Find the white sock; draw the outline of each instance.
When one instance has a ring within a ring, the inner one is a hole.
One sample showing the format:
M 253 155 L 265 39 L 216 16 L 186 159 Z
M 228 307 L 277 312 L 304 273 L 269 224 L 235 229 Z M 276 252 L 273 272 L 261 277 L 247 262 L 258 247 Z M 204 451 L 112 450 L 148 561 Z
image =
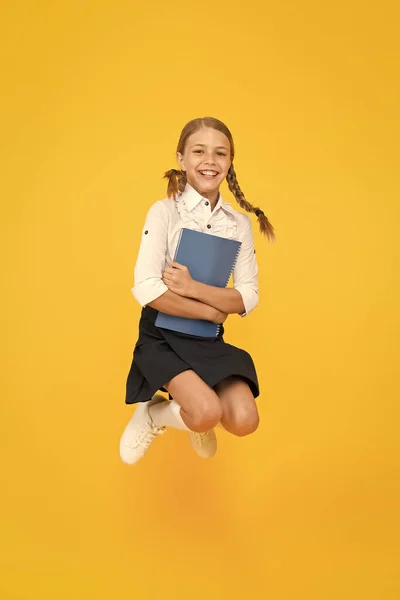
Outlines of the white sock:
M 180 413 L 181 406 L 173 399 L 170 401 L 164 401 L 150 406 L 149 411 L 151 418 L 157 427 L 170 426 L 177 429 L 191 431 L 184 422 Z

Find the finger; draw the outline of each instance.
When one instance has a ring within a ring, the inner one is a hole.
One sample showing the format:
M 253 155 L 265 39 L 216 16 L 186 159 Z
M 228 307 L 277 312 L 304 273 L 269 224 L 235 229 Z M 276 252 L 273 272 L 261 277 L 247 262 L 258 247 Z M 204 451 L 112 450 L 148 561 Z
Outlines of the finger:
M 175 268 L 180 270 L 184 270 L 188 268 L 186 266 L 179 263 L 175 261 L 171 261 L 171 265 Z

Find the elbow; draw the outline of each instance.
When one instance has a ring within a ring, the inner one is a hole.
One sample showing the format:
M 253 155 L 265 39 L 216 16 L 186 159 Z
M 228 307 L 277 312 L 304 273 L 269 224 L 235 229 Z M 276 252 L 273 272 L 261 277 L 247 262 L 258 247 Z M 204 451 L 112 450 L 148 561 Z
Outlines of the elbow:
M 142 307 L 149 305 L 155 308 L 154 303 L 156 300 L 168 290 L 168 288 L 163 282 L 160 278 L 156 277 L 139 282 L 135 282 L 135 284 L 131 291 L 134 297 Z
M 244 308 L 244 312 L 238 313 L 242 318 L 248 315 L 255 309 L 258 304 L 259 300 L 258 290 L 253 288 L 237 288 L 242 297 Z

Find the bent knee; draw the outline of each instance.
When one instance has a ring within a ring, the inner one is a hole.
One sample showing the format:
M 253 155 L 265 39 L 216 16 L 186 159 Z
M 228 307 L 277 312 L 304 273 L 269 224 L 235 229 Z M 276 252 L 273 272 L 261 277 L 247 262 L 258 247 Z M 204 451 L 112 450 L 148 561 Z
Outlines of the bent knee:
M 249 435 L 255 432 L 258 428 L 260 419 L 257 411 L 253 412 L 242 414 L 237 413 L 231 416 L 228 420 L 224 419 L 222 423 L 225 429 L 231 433 L 237 436 L 242 437 Z
M 198 406 L 194 407 L 191 411 L 187 413 L 191 423 L 191 430 L 198 432 L 204 432 L 209 430 L 216 426 L 221 421 L 222 415 L 222 409 L 218 401 L 214 402 L 199 402 Z

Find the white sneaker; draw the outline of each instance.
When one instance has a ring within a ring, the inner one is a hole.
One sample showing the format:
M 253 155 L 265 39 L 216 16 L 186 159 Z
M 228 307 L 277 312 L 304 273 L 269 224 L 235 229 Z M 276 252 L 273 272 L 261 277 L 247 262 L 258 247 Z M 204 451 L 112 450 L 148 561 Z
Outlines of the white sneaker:
M 216 453 L 217 449 L 217 440 L 216 435 L 213 429 L 203 433 L 194 432 L 190 431 L 189 434 L 190 443 L 198 455 L 202 458 L 211 458 Z
M 159 427 L 154 424 L 149 413 L 149 407 L 156 403 L 165 401 L 165 398 L 160 394 L 155 394 L 152 399 L 146 402 L 139 402 L 134 413 L 127 425 L 120 439 L 120 456 L 123 462 L 127 464 L 133 464 L 142 458 L 157 435 L 163 434 L 166 430 L 166 427 Z

